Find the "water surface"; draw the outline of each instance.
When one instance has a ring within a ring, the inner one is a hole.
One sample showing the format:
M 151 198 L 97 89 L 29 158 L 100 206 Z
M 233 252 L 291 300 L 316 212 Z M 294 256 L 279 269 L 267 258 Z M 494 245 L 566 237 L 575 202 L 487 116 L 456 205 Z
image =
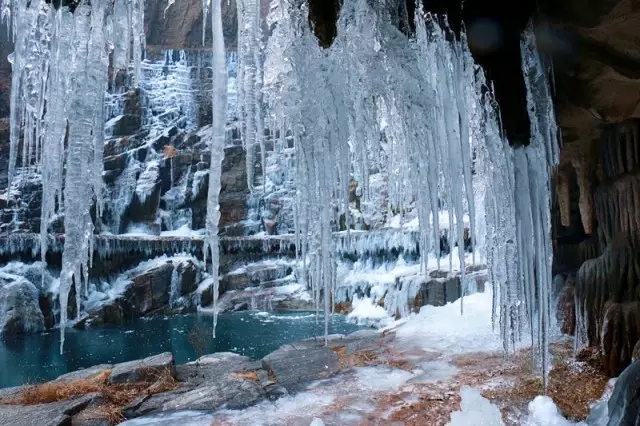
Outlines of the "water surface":
M 261 312 L 240 312 L 219 315 L 215 340 L 212 336 L 212 320 L 210 316 L 187 315 L 159 317 L 138 320 L 123 326 L 104 327 L 82 330 L 68 329 L 65 334 L 65 354 L 59 354 L 60 332 L 56 330 L 38 334 L 24 335 L 0 340 L 0 388 L 50 380 L 68 372 L 104 363 L 112 364 L 141 358 L 168 351 L 173 353 L 177 364 L 192 361 L 205 354 L 230 351 L 258 360 L 285 343 L 325 334 L 323 317 L 316 322 L 315 314 L 306 313 L 269 314 Z M 345 322 L 345 316 L 333 315 L 330 321 L 329 333 L 349 333 L 362 328 Z

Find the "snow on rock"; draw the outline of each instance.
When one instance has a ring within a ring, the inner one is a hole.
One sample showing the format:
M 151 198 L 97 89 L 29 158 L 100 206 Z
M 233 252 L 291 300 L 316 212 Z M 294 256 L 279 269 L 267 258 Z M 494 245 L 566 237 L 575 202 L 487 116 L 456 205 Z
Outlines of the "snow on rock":
M 498 407 L 491 403 L 481 395 L 479 391 L 467 386 L 463 386 L 460 391 L 461 399 L 461 410 L 451 414 L 451 420 L 446 426 L 501 426 L 505 424 L 502 420 L 502 415 Z
M 478 293 L 465 297 L 464 304 L 464 316 L 460 312 L 461 299 L 441 307 L 423 306 L 418 314 L 413 315 L 397 329 L 396 334 L 399 343 L 412 347 L 417 346 L 427 350 L 435 350 L 450 354 L 480 351 L 496 351 L 502 349 L 502 342 L 500 336 L 492 330 L 492 291 L 488 290 L 483 293 Z
M 378 327 L 383 327 L 389 325 L 393 320 L 382 306 L 376 304 L 369 298 L 361 298 L 355 297 L 352 302 L 352 306 L 353 310 L 348 314 L 347 319 L 349 321 L 361 325 L 372 325 Z
M 529 416 L 524 425 L 527 426 L 570 426 L 575 424 L 562 416 L 558 408 L 550 397 L 546 396 L 537 396 L 528 405 Z
M 180 411 L 158 414 L 129 420 L 120 424 L 123 426 L 171 426 L 179 424 L 193 426 L 210 426 L 215 418 L 213 414 L 201 411 L 186 410 L 184 411 Z
M 38 291 L 34 284 L 20 276 L 8 274 L 0 272 L 0 334 L 10 335 L 31 332 L 41 331 L 44 327 L 44 320 L 38 304 Z

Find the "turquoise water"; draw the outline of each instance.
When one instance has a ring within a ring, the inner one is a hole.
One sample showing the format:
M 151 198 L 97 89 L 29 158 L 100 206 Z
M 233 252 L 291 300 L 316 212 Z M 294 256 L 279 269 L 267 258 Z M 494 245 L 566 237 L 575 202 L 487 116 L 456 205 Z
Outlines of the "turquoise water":
M 315 314 L 305 313 L 271 314 L 256 312 L 241 312 L 219 315 L 216 340 L 212 336 L 212 320 L 210 316 L 187 315 L 140 319 L 125 326 L 95 328 L 87 330 L 68 329 L 65 334 L 65 352 L 61 355 L 59 350 L 60 332 L 56 330 L 45 333 L 6 338 L 0 341 L 0 388 L 50 380 L 68 372 L 98 364 L 123 362 L 141 358 L 168 351 L 172 352 L 178 364 L 192 361 L 205 354 L 230 351 L 258 360 L 285 343 L 325 334 L 323 317 L 316 323 Z M 345 316 L 335 315 L 331 317 L 329 333 L 350 333 L 362 328 L 345 322 Z

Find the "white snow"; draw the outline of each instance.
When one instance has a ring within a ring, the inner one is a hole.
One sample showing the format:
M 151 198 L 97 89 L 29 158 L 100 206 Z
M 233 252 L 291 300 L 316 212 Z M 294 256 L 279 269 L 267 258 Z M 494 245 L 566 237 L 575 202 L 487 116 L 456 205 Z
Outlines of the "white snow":
M 493 331 L 491 323 L 492 313 L 492 291 L 488 289 L 483 293 L 478 293 L 465 297 L 464 304 L 464 316 L 460 312 L 460 299 L 441 307 L 423 306 L 418 314 L 414 314 L 404 323 L 397 328 L 396 335 L 399 343 L 412 347 L 420 347 L 426 350 L 437 350 L 448 354 L 481 351 L 497 351 L 502 349 L 502 343 L 500 335 Z
M 361 325 L 373 325 L 379 327 L 383 327 L 389 325 L 392 321 L 392 319 L 384 308 L 376 304 L 369 298 L 361 298 L 355 297 L 352 302 L 352 311 L 347 316 L 348 321 Z
M 536 396 L 528 405 L 529 416 L 523 426 L 570 426 L 575 424 L 562 416 L 558 408 L 550 397 L 546 396 Z

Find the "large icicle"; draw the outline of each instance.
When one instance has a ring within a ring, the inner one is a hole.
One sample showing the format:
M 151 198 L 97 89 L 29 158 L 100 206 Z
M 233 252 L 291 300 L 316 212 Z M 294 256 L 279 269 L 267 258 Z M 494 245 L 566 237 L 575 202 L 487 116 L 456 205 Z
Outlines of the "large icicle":
M 217 305 L 219 288 L 219 245 L 218 228 L 220 217 L 220 210 L 219 199 L 221 184 L 222 163 L 224 156 L 224 149 L 226 129 L 227 89 L 227 71 L 225 49 L 222 27 L 222 16 L 220 0 L 213 0 L 211 11 L 213 43 L 212 69 L 213 73 L 212 126 L 212 138 L 210 143 L 211 157 L 207 205 L 206 228 L 206 234 L 204 242 L 204 251 L 205 262 L 210 251 L 211 259 L 211 268 L 213 291 L 213 334 L 215 338 L 218 309 Z
M 263 139 L 264 135 L 261 103 L 262 71 L 262 61 L 260 45 L 261 37 L 260 0 L 237 0 L 238 20 L 238 69 L 242 72 L 238 72 L 238 100 L 242 139 L 246 152 L 247 181 L 250 191 L 254 186 L 255 158 L 255 148 L 258 144 L 263 152 Z

